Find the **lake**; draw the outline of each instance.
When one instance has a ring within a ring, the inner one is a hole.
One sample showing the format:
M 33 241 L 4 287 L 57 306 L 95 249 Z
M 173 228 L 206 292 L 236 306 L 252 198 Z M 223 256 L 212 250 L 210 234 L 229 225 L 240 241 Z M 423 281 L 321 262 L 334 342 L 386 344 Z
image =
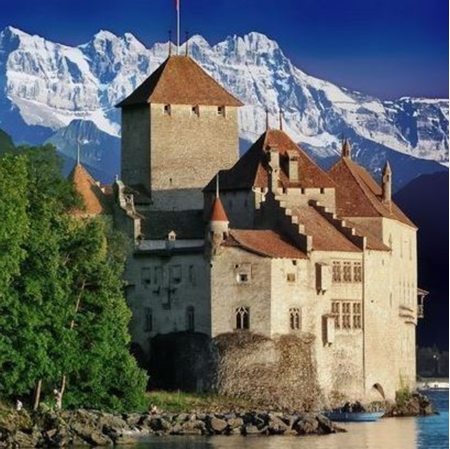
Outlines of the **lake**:
M 339 449 L 444 449 L 449 447 L 449 397 L 448 392 L 431 392 L 427 394 L 439 410 L 440 415 L 420 418 L 397 418 L 383 419 L 375 423 L 350 423 L 341 425 L 349 432 L 335 435 L 306 437 L 274 436 L 268 437 L 256 436 L 252 437 L 230 436 L 200 437 L 174 436 L 154 437 L 137 445 L 139 449 L 155 448 L 160 449 Z

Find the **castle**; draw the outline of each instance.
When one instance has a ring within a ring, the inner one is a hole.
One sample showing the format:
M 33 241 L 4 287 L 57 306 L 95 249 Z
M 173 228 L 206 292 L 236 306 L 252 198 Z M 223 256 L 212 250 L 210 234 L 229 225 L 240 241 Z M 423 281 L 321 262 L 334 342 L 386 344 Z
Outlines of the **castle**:
M 246 153 L 239 159 L 238 108 L 243 104 L 217 83 L 189 56 L 170 55 L 162 65 L 128 97 L 118 104 L 122 111 L 122 173 L 113 186 L 115 224 L 132 238 L 134 246 L 126 267 L 126 296 L 133 315 L 131 326 L 132 341 L 143 357 L 150 357 L 153 342 L 158 336 L 182 333 L 201 334 L 212 340 L 223 334 L 248 332 L 274 339 L 286 335 L 310 335 L 317 383 L 323 395 L 339 392 L 345 397 L 362 400 L 393 399 L 396 391 L 405 386 L 414 387 L 416 378 L 415 349 L 417 320 L 422 316 L 418 301 L 417 270 L 416 227 L 392 200 L 392 173 L 388 163 L 384 166 L 381 186 L 353 160 L 350 141 L 343 141 L 341 158 L 327 171 L 322 170 L 282 129 L 282 116 L 278 129 L 267 128 Z M 82 181 L 91 185 L 98 198 L 101 192 L 86 172 Z

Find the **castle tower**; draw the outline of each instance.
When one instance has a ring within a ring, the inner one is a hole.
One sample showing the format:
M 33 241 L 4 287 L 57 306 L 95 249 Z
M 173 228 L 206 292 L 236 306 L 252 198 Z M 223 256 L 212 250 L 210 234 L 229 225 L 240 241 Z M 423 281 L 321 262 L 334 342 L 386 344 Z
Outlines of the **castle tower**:
M 391 207 L 392 191 L 392 170 L 391 170 L 389 162 L 387 161 L 385 165 L 383 170 L 382 185 L 382 200 L 384 204 L 390 208 Z
M 128 97 L 118 105 L 122 110 L 122 180 L 126 185 L 135 186 L 140 185 L 146 189 L 152 200 L 152 208 L 160 210 L 190 210 L 203 208 L 203 198 L 201 190 L 220 169 L 229 168 L 237 161 L 239 144 L 237 113 L 237 108 L 243 104 L 230 94 L 210 76 L 189 56 L 169 56 L 161 66 Z

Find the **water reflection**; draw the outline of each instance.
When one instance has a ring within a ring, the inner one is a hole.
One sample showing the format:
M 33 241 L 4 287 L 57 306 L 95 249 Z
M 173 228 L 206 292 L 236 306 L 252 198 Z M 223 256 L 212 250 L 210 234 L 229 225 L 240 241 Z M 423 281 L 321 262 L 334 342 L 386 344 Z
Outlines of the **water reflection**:
M 292 437 L 288 436 L 282 437 L 245 437 L 235 436 L 227 437 L 223 436 L 209 437 L 172 437 L 152 438 L 147 442 L 140 445 L 140 449 L 148 448 L 169 449 L 339 449 L 416 449 L 417 424 L 415 419 L 406 418 L 404 419 L 386 419 L 376 423 L 352 424 L 343 425 L 349 432 L 335 435 L 315 437 Z

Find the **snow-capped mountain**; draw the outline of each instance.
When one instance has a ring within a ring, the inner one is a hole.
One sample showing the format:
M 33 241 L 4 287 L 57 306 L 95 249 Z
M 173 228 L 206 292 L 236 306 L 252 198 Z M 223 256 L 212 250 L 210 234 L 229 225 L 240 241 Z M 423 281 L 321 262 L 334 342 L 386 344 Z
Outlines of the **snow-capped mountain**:
M 189 52 L 203 68 L 246 104 L 240 111 L 241 138 L 245 142 L 253 142 L 265 129 L 265 109 L 270 111 L 273 126 L 277 126 L 279 108 L 284 111 L 284 129 L 316 158 L 322 159 L 339 154 L 341 135 L 351 138 L 356 151 L 366 148 L 395 150 L 404 154 L 445 163 L 448 159 L 448 100 L 405 98 L 394 101 L 385 101 L 337 86 L 306 74 L 292 64 L 275 41 L 258 32 L 242 36 L 232 36 L 212 47 L 202 36 L 193 36 L 189 42 Z M 27 141 L 35 143 L 49 139 L 56 132 L 69 126 L 73 120 L 86 120 L 94 123 L 100 131 L 117 138 L 120 134 L 120 114 L 113 106 L 126 96 L 146 78 L 168 55 L 168 44 L 157 43 L 148 49 L 130 33 L 118 36 L 106 31 L 98 32 L 91 41 L 77 47 L 65 46 L 8 26 L 0 34 L 0 126 L 12 136 L 16 142 Z

